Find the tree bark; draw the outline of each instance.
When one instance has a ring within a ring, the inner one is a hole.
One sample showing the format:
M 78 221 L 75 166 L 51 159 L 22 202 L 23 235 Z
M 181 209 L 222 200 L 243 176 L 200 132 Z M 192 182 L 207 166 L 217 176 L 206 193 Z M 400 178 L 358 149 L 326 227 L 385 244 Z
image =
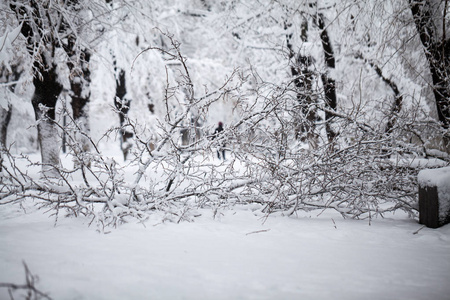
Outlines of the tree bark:
M 60 166 L 59 153 L 59 145 L 57 137 L 57 132 L 55 124 L 55 108 L 57 100 L 62 90 L 62 85 L 58 82 L 58 78 L 54 61 L 56 47 L 58 47 L 58 43 L 54 37 L 54 28 L 49 26 L 52 22 L 48 9 L 43 7 L 41 3 L 35 0 L 31 0 L 27 3 L 21 3 L 15 2 L 9 6 L 15 13 L 19 22 L 23 22 L 21 29 L 22 35 L 26 38 L 27 44 L 27 49 L 33 60 L 33 82 L 35 89 L 32 99 L 32 103 L 37 121 L 38 139 L 41 151 L 42 165 L 42 175 L 46 177 L 52 177 L 57 176 L 56 168 Z M 45 12 L 47 12 L 45 15 L 41 15 Z
M 385 133 L 390 134 L 394 128 L 398 115 L 402 108 L 403 104 L 403 96 L 400 92 L 398 88 L 397 84 L 390 79 L 384 76 L 381 69 L 377 65 L 372 62 L 368 63 L 370 64 L 380 78 L 391 88 L 394 93 L 394 103 L 391 108 L 388 118 L 388 121 L 385 128 Z
M 42 167 L 43 175 L 47 177 L 53 177 L 57 175 L 55 168 L 60 165 L 59 154 L 60 149 L 55 122 L 55 109 L 58 98 L 62 90 L 62 85 L 57 81 L 56 66 L 54 65 L 49 69 L 37 69 L 36 67 L 40 66 L 39 62 L 35 62 L 35 72 L 33 82 L 35 87 L 35 91 L 32 97 L 32 103 L 37 121 L 38 139 L 41 151 Z
M 15 93 L 16 83 L 20 77 L 23 71 L 19 60 L 19 64 L 14 64 L 10 66 L 11 69 L 9 70 L 4 66 L 1 67 L 0 72 L 0 82 L 5 83 L 9 83 L 9 87 L 5 88 L 5 97 L 8 102 L 6 107 L 0 106 L 0 173 L 2 170 L 3 156 L 1 152 L 5 151 L 8 148 L 7 143 L 7 137 L 8 127 L 11 119 L 12 111 L 12 105 L 6 94 L 7 93 L 6 89 L 9 89 L 10 93 Z
M 76 61 L 79 61 L 80 66 L 74 66 L 73 63 L 68 64 L 72 74 L 70 78 L 71 91 L 70 95 L 72 99 L 71 104 L 74 122 L 75 121 L 83 134 L 90 134 L 89 115 L 90 89 L 90 82 L 91 82 L 89 66 L 90 54 L 86 48 L 81 51 L 80 59 L 72 58 Z M 90 141 L 85 135 L 78 133 L 74 138 L 79 142 L 80 146 L 79 152 L 89 152 L 91 148 Z
M 429 0 L 419 1 L 413 0 L 409 0 L 410 9 L 427 59 L 433 83 L 432 87 L 439 120 L 446 131 L 450 126 L 450 38 L 446 36 L 446 22 L 445 17 L 448 4 L 448 0 L 444 2 L 437 1 L 433 2 Z M 450 149 L 450 136 L 447 135 L 444 139 L 446 149 Z M 442 2 L 444 6 L 444 13 L 442 17 L 437 15 L 440 10 L 439 6 Z M 435 23 L 442 20 L 442 36 L 439 36 L 440 26 Z
M 11 117 L 12 111 L 12 107 L 11 103 L 9 103 L 7 108 L 1 107 L 0 108 L 0 146 L 2 150 L 7 149 L 7 131 L 8 127 Z M 0 167 L 0 172 L 1 170 L 1 165 Z
M 0 173 L 3 169 L 3 153 L 7 148 L 7 130 L 11 117 L 12 110 L 12 106 L 9 102 L 7 108 L 0 106 Z
M 90 131 L 88 109 L 89 111 L 91 74 L 89 66 L 91 55 L 90 51 L 86 48 L 81 46 L 77 42 L 77 33 L 73 31 L 69 25 L 67 20 L 63 18 L 61 26 L 63 30 L 70 32 L 68 36 L 63 42 L 63 48 L 68 56 L 67 65 L 70 71 L 69 79 L 71 88 L 70 94 L 73 119 L 80 131 L 77 131 L 74 137 L 79 144 L 74 151 L 81 153 L 90 151 L 90 142 L 86 135 L 89 135 Z M 71 11 L 79 13 L 83 8 L 80 4 L 80 0 L 68 0 L 66 4 Z M 82 28 L 83 22 L 80 17 L 74 17 L 72 23 L 77 25 L 77 28 Z
M 300 108 L 299 115 L 296 119 L 295 134 L 296 139 L 300 138 L 303 142 L 307 141 L 311 149 L 316 149 L 318 142 L 317 140 L 318 136 L 315 129 L 315 123 L 317 119 L 316 103 L 316 99 L 312 90 L 312 86 L 314 79 L 313 72 L 309 70 L 309 68 L 313 62 L 313 58 L 310 56 L 295 52 L 290 41 L 292 34 L 287 34 L 286 37 L 287 43 L 287 47 L 289 51 L 289 59 L 293 60 L 291 67 L 291 73 L 294 79 L 294 84 L 296 88 L 297 98 Z M 303 20 L 300 35 L 302 42 L 308 42 L 308 25 L 307 20 Z M 285 29 L 288 29 L 291 25 L 285 24 Z
M 126 97 L 127 92 L 126 87 L 125 70 L 121 69 L 117 72 L 116 70 L 116 94 L 114 100 L 114 104 L 119 113 L 120 127 L 119 134 L 120 132 L 120 144 L 124 159 L 125 161 L 128 155 L 131 148 L 131 144 L 129 140 L 133 137 L 133 133 L 128 131 L 124 127 L 125 121 L 131 104 L 131 100 Z M 117 68 L 115 65 L 115 71 Z
M 334 53 L 328 33 L 327 29 L 326 29 L 323 15 L 319 13 L 315 18 L 316 23 L 321 31 L 320 36 L 324 53 L 325 63 L 328 69 L 335 69 L 335 62 Z M 321 76 L 322 81 L 323 85 L 326 104 L 332 111 L 336 110 L 337 106 L 337 97 L 335 84 L 335 80 L 331 77 L 330 77 L 328 72 L 324 72 Z M 333 118 L 333 114 L 329 112 L 325 112 L 326 125 L 326 129 L 328 140 L 331 143 L 337 135 L 331 127 L 331 122 Z

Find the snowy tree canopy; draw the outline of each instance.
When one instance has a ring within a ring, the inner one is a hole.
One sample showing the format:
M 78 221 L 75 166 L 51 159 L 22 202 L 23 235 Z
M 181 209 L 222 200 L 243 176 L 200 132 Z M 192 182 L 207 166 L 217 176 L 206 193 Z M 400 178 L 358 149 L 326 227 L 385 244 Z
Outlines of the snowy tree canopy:
M 44 1 L 5 1 L 1 4 L 4 33 L 0 39 L 2 63 L 6 75 L 19 54 L 22 89 L 8 90 L 8 76 L 4 77 L 2 107 L 12 104 L 12 127 L 8 129 L 9 142 L 13 147 L 4 154 L 10 162 L 22 159 L 21 152 L 34 153 L 39 142 L 44 177 L 39 179 L 28 175 L 21 179 L 14 175 L 15 164 L 4 166 L 14 184 L 4 192 L 3 199 L 40 196 L 51 207 L 63 194 L 70 213 L 91 215 L 101 224 L 118 224 L 130 215 L 143 219 L 154 209 L 185 209 L 194 206 L 218 208 L 241 203 L 259 203 L 266 214 L 283 211 L 290 215 L 302 210 L 331 208 L 346 216 L 364 218 L 401 209 L 416 217 L 417 174 L 422 167 L 448 165 L 448 129 L 445 116 L 448 107 L 437 95 L 446 95 L 445 83 L 436 87 L 433 66 L 446 66 L 439 56 L 427 57 L 427 44 L 420 38 L 421 30 L 432 30 L 434 43 L 448 43 L 448 5 L 432 1 L 417 14 L 413 2 L 403 1 L 183 1 Z M 38 138 L 15 121 L 20 116 L 30 121 L 37 117 Z M 73 158 L 74 166 L 60 164 L 60 146 Z M 213 161 L 217 151 L 227 151 L 228 161 Z M 35 117 L 26 108 L 32 87 Z M 225 123 L 223 132 L 213 134 L 218 121 Z M 125 161 L 110 155 L 118 149 L 122 150 Z M 88 202 L 106 205 L 101 214 Z M 43 93 L 46 79 L 54 94 Z M 44 188 L 47 177 L 53 177 L 51 188 Z M 422 23 L 430 13 L 434 24 Z M 23 186 L 27 186 L 25 194 L 16 195 Z M 29 138 L 19 140 L 17 132 Z M 445 67 L 438 72 L 448 72 Z

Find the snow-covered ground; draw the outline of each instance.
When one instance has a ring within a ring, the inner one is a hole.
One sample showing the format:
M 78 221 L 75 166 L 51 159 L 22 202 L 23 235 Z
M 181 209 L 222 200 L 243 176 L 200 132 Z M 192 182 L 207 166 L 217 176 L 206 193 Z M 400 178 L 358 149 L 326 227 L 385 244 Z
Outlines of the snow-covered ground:
M 88 218 L 60 218 L 54 227 L 54 218 L 37 209 L 30 202 L 25 204 L 25 211 L 17 206 L 7 205 L 0 206 L 0 282 L 25 283 L 23 260 L 33 273 L 40 277 L 37 287 L 55 299 L 409 299 L 450 299 L 450 224 L 438 229 L 423 228 L 415 221 L 399 215 L 371 221 L 344 220 L 333 212 L 326 212 L 317 217 L 317 212 L 291 217 L 273 215 L 266 218 L 253 206 L 237 207 L 233 210 L 223 210 L 213 218 L 213 211 L 201 210 L 193 222 L 161 223 L 158 214 L 144 225 L 130 222 L 103 234 L 88 226 Z M 0 289 L 0 299 L 8 299 L 7 289 Z

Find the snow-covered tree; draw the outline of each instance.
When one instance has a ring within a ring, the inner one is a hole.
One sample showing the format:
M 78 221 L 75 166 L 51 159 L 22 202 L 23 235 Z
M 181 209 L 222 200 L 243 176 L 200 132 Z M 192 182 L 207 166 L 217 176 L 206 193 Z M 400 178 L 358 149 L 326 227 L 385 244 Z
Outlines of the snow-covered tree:
M 443 127 L 447 132 L 444 137 L 445 148 L 450 149 L 450 135 L 448 131 L 450 126 L 450 35 L 448 10 L 450 9 L 447 0 L 443 1 L 419 1 L 409 0 L 409 4 L 420 39 L 423 46 L 426 58 L 427 59 L 432 80 L 432 88 L 439 121 L 441 122 Z
M 55 12 L 51 10 L 50 3 L 42 3 L 34 1 L 25 1 L 21 2 L 13 2 L 9 5 L 15 13 L 19 22 L 22 23 L 21 32 L 26 40 L 26 45 L 29 53 L 33 58 L 33 82 L 35 89 L 32 102 L 38 124 L 38 136 L 42 156 L 43 172 L 51 171 L 53 166 L 59 165 L 59 144 L 56 138 L 56 128 L 54 124 L 56 102 L 63 88 L 58 78 L 57 65 L 55 61 L 57 56 L 58 38 L 58 34 L 54 28 L 57 23 L 58 16 L 50 15 Z
M 64 71 L 63 61 L 66 61 L 68 66 L 73 110 L 75 121 L 85 119 L 81 130 L 88 132 L 86 103 L 89 99 L 89 62 L 90 54 L 88 50 L 90 39 L 96 39 L 96 34 L 91 34 L 96 31 L 94 23 L 98 20 L 94 13 L 100 14 L 101 4 L 95 1 L 76 0 L 63 2 L 47 1 L 25 0 L 21 1 L 7 1 L 4 7 L 9 6 L 16 16 L 17 23 L 21 24 L 21 32 L 25 40 L 27 50 L 32 60 L 32 68 L 34 92 L 31 102 L 33 106 L 37 122 L 39 146 L 40 145 L 44 175 L 54 175 L 54 167 L 59 166 L 59 150 L 60 144 L 58 140 L 55 119 L 57 101 L 63 89 Z M 84 145 L 88 143 L 80 141 Z
M 72 5 L 48 14 L 70 11 L 75 19 L 67 19 L 61 13 L 62 30 L 46 30 L 36 53 L 64 70 L 55 69 L 54 74 L 70 73 L 69 81 L 55 81 L 59 88 L 72 86 L 71 91 L 74 120 L 78 108 L 73 106 L 77 97 L 87 102 L 91 91 L 91 113 L 99 116 L 91 135 L 75 122 L 65 127 L 52 120 L 62 131 L 83 133 L 93 152 L 84 160 L 77 138 L 68 142 L 80 164 L 73 170 L 53 167 L 63 179 L 58 187 L 44 187 L 25 174 L 22 179 L 17 178 L 3 195 L 37 196 L 56 209 L 66 207 L 73 213 L 90 215 L 102 225 L 117 224 L 130 215 L 144 220 L 154 209 L 167 210 L 170 219 L 183 220 L 192 207 L 210 207 L 214 209 L 239 203 L 258 202 L 266 213 L 281 211 L 288 214 L 304 209 L 335 209 L 345 216 L 368 218 L 401 208 L 412 215 L 416 214 L 417 174 L 419 168 L 413 162 L 433 156 L 442 163 L 449 160 L 436 141 L 447 130 L 434 118 L 435 106 L 429 100 L 433 91 L 422 74 L 429 69 L 411 12 L 414 2 L 390 1 L 326 1 L 258 0 L 225 2 L 205 1 L 105 1 L 108 20 L 99 24 L 90 22 L 87 31 L 104 35 L 93 47 L 79 30 L 73 30 L 93 13 L 92 3 L 80 7 L 82 2 L 68 1 Z M 117 132 L 126 151 L 126 167 L 101 152 L 116 144 Z M 229 154 L 227 163 L 211 161 L 215 149 L 224 145 Z M 225 123 L 223 132 L 215 138 L 210 137 L 218 120 Z M 80 173 L 84 184 L 74 186 L 70 176 Z M 35 78 L 51 69 L 37 64 Z M 125 168 L 133 168 L 134 177 L 124 176 Z M 53 46 L 45 44 L 52 41 L 52 34 L 57 37 Z M 93 204 L 104 205 L 100 213 Z M 41 107 L 49 113 L 52 106 Z
M 8 25 L 3 35 L 0 39 L 0 117 L 0 162 L 2 162 L 2 156 L 4 151 L 8 148 L 7 139 L 7 133 L 9 124 L 11 119 L 12 109 L 12 101 L 15 90 L 21 75 L 24 71 L 21 63 L 23 59 L 20 52 L 17 48 L 13 46 L 13 42 L 17 39 L 20 33 L 20 26 L 12 30 Z

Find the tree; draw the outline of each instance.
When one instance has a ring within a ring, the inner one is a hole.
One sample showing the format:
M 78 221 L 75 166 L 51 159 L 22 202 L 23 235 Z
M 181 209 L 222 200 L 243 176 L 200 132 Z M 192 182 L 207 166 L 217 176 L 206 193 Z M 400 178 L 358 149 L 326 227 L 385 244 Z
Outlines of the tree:
M 70 95 L 72 99 L 71 103 L 73 119 L 79 128 L 80 134 L 78 134 L 76 138 L 80 144 L 80 151 L 84 153 L 90 151 L 90 144 L 86 136 L 90 134 L 89 113 L 90 90 L 91 72 L 89 68 L 89 65 L 91 54 L 88 49 L 83 49 L 79 58 L 79 67 L 75 68 L 72 63 L 68 63 L 71 72 L 70 79 L 70 86 L 71 88 Z
M 68 36 L 62 42 L 63 48 L 68 57 L 66 64 L 69 70 L 70 92 L 72 112 L 74 121 L 82 134 L 77 134 L 76 138 L 80 144 L 79 151 L 84 152 L 89 152 L 90 148 L 90 144 L 86 136 L 90 133 L 89 118 L 90 86 L 91 80 L 91 72 L 90 67 L 91 51 L 88 46 L 84 45 L 81 36 L 87 37 L 86 29 L 83 25 L 87 18 L 84 14 L 87 14 L 83 10 L 84 1 L 80 0 L 71 0 L 67 2 L 67 9 L 73 13 L 73 17 L 70 20 L 62 19 L 61 31 L 68 32 Z M 85 32 L 82 32 L 83 28 Z
M 289 215 L 301 210 L 334 209 L 344 216 L 366 218 L 401 209 L 414 216 L 416 212 L 417 168 L 411 162 L 436 152 L 426 141 L 432 123 L 426 110 L 424 82 L 421 75 L 426 64 L 417 60 L 417 41 L 411 38 L 414 30 L 409 8 L 397 1 L 326 1 L 316 5 L 317 1 L 259 0 L 224 2 L 176 2 L 131 0 L 124 4 L 114 1 L 113 29 L 90 59 L 82 59 L 85 43 L 78 48 L 80 55 L 68 55 L 70 39 L 61 41 L 64 59 L 70 57 L 74 64 L 67 67 L 78 79 L 92 71 L 93 101 L 98 112 L 120 114 L 112 126 L 119 131 L 123 151 L 129 140 L 123 140 L 125 132 L 133 136 L 133 152 L 123 153 L 128 162 L 122 165 L 101 152 L 93 138 L 89 140 L 92 147 L 92 167 L 81 160 L 82 167 L 71 170 L 55 168 L 62 175 L 58 185 L 49 187 L 14 167 L 14 157 L 10 156 L 4 171 L 10 174 L 0 192 L 0 199 L 38 198 L 54 209 L 68 208 L 69 213 L 90 215 L 101 226 L 108 224 L 116 225 L 128 215 L 144 220 L 155 210 L 167 211 L 165 218 L 178 222 L 189 218 L 191 208 L 209 207 L 215 210 L 240 203 L 259 203 L 266 214 L 279 211 Z M 216 121 L 227 109 L 231 111 L 225 130 L 216 139 L 194 134 L 197 120 L 205 120 L 202 130 L 211 132 L 210 120 Z M 212 161 L 212 148 L 227 143 L 228 161 L 219 165 Z M 133 185 L 123 173 L 127 167 L 136 172 Z M 79 172 L 84 183 L 76 185 L 69 179 Z M 179 142 L 182 129 L 189 133 L 186 143 Z M 76 61 L 89 62 L 95 66 L 86 70 Z M 114 49 L 116 65 L 109 60 L 109 49 Z M 71 96 L 81 95 L 74 84 Z M 147 108 L 149 101 L 154 104 L 152 115 Z M 108 108 L 114 98 L 114 113 Z M 167 28 L 175 28 L 173 34 L 166 33 Z M 76 147 L 76 140 L 70 139 L 71 147 Z M 151 30 L 156 24 L 160 29 Z
M 132 145 L 129 140 L 133 136 L 132 132 L 126 130 L 125 126 L 128 112 L 130 108 L 131 100 L 127 96 L 127 92 L 125 72 L 123 69 L 117 69 L 117 66 L 115 64 L 115 69 L 116 73 L 115 76 L 116 86 L 116 90 L 114 100 L 114 104 L 118 112 L 120 123 L 119 133 L 120 139 L 120 145 L 123 155 L 124 160 L 126 160 Z
M 447 17 L 447 12 L 449 8 L 448 0 L 442 1 L 429 0 L 423 1 L 409 0 L 409 4 L 412 14 L 428 63 L 432 79 L 432 87 L 439 120 L 444 129 L 449 129 L 450 123 L 450 34 L 448 34 Z M 445 138 L 446 148 L 450 147 L 450 137 L 448 131 Z
M 8 127 L 11 119 L 12 109 L 12 105 L 10 100 L 8 100 L 8 91 L 14 93 L 18 81 L 23 71 L 21 64 L 10 64 L 10 70 L 4 65 L 1 66 L 0 71 L 0 84 L 8 84 L 8 86 L 3 89 L 3 97 L 5 102 L 1 103 L 0 108 L 0 150 L 1 152 L 5 151 L 8 147 L 7 142 L 7 137 Z M 0 153 L 0 172 L 2 169 L 3 155 L 4 154 Z
M 334 117 L 333 111 L 335 111 L 337 107 L 337 103 L 336 84 L 334 79 L 329 75 L 329 71 L 324 71 L 321 75 L 324 91 L 326 106 L 330 109 L 325 112 L 325 118 L 327 122 L 326 127 L 327 136 L 330 143 L 333 141 L 336 136 L 335 132 L 331 126 L 331 121 Z M 318 13 L 314 17 L 316 23 L 320 30 L 320 35 L 326 67 L 330 70 L 335 69 L 335 57 L 333 49 L 327 28 L 326 28 L 323 14 Z
M 81 131 L 89 131 L 87 116 L 87 104 L 89 100 L 89 85 L 90 77 L 89 62 L 91 54 L 80 37 L 96 30 L 82 30 L 89 23 L 95 22 L 96 17 L 88 14 L 82 9 L 87 6 L 92 13 L 94 6 L 97 10 L 103 6 L 92 0 L 88 6 L 85 0 L 72 0 L 64 2 L 27 0 L 20 1 L 10 1 L 10 8 L 15 14 L 18 22 L 23 24 L 21 28 L 21 34 L 25 37 L 27 50 L 32 60 L 33 83 L 35 90 L 31 101 L 34 109 L 37 122 L 38 136 L 42 159 L 43 175 L 55 175 L 54 168 L 59 165 L 59 144 L 55 121 L 55 108 L 60 94 L 63 89 L 62 66 L 62 61 L 66 60 L 70 73 L 70 80 L 73 112 L 75 121 L 82 120 Z M 82 141 L 83 146 L 81 151 L 86 151 L 87 143 Z M 88 23 L 84 17 L 92 17 Z M 90 36 L 95 40 L 96 36 Z
M 314 58 L 308 54 L 300 52 L 296 53 L 290 40 L 293 33 L 286 34 L 287 40 L 287 46 L 291 63 L 291 72 L 294 79 L 294 84 L 296 88 L 297 98 L 300 108 L 299 114 L 301 114 L 296 122 L 298 124 L 295 129 L 295 134 L 296 138 L 300 137 L 302 141 L 308 141 L 311 149 L 316 149 L 318 145 L 318 135 L 316 131 L 315 124 L 318 117 L 317 114 L 317 98 L 313 89 L 313 85 L 315 78 L 313 70 L 310 70 L 314 62 Z M 304 16 L 301 26 L 301 31 L 300 35 L 302 43 L 305 44 L 308 42 L 308 20 Z M 284 28 L 288 29 L 291 25 L 286 24 Z
M 58 43 L 58 35 L 54 28 L 55 21 L 59 14 L 57 10 L 52 10 L 52 3 L 47 1 L 39 2 L 32 0 L 29 1 L 11 2 L 10 7 L 16 14 L 18 21 L 23 23 L 21 31 L 27 42 L 27 49 L 29 53 L 33 58 L 33 82 L 35 89 L 32 99 L 32 103 L 37 121 L 38 137 L 41 153 L 44 175 L 54 175 L 53 167 L 59 165 L 59 144 L 57 140 L 56 128 L 54 123 L 56 102 L 63 88 L 58 78 L 56 58 Z

